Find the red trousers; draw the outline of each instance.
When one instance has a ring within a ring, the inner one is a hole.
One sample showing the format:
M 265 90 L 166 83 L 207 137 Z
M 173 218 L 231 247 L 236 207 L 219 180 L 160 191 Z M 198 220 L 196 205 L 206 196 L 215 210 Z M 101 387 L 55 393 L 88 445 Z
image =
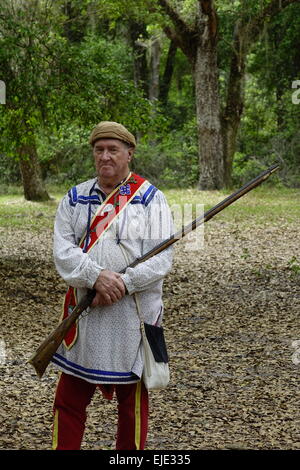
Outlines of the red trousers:
M 62 373 L 59 380 L 57 387 L 54 404 L 53 447 L 54 450 L 79 450 L 84 433 L 87 414 L 86 409 L 91 400 L 97 386 L 106 398 L 111 399 L 115 391 L 118 404 L 118 424 L 116 440 L 116 450 L 143 450 L 145 445 L 147 435 L 148 423 L 148 393 L 143 382 L 128 384 L 99 385 L 90 383 L 86 381 L 68 374 Z

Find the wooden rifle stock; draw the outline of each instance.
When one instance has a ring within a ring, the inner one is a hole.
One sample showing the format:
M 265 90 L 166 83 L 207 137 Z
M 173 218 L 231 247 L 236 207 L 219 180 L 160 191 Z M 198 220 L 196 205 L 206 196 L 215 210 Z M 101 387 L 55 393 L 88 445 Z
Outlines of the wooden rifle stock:
M 194 230 L 200 225 L 208 221 L 215 215 L 266 180 L 272 173 L 279 169 L 279 165 L 273 165 L 245 185 L 199 217 L 195 219 L 189 224 L 174 234 L 168 239 L 160 243 L 154 248 L 141 257 L 132 262 L 128 267 L 134 267 L 143 262 L 158 254 L 189 233 Z M 37 375 L 41 378 L 45 371 L 53 356 L 69 330 L 78 319 L 83 312 L 90 306 L 95 295 L 95 290 L 88 290 L 87 294 L 82 298 L 69 316 L 60 323 L 57 327 L 43 342 L 28 362 L 35 368 Z M 127 267 L 121 272 L 124 273 Z

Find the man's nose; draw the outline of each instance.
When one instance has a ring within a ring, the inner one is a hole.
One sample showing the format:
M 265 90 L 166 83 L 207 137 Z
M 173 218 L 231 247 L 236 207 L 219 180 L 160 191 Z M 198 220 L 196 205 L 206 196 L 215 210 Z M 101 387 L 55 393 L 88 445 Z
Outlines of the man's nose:
M 104 160 L 110 159 L 111 157 L 111 155 L 108 149 L 104 149 L 101 155 L 101 159 Z

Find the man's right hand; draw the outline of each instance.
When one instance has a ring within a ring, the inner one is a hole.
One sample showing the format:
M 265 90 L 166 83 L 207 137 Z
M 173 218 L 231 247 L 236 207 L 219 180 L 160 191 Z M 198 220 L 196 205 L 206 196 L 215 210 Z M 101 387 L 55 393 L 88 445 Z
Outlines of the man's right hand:
M 91 305 L 93 307 L 100 306 L 111 305 L 121 299 L 125 294 L 126 289 L 123 281 L 120 274 L 115 272 L 103 269 L 99 275 L 93 287 L 96 291 L 96 294 Z

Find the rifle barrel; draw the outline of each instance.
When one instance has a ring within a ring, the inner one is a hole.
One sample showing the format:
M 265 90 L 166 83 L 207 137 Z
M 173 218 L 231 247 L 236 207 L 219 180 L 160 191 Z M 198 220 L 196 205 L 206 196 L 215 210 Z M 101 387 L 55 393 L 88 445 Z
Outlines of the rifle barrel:
M 159 253 L 194 230 L 201 225 L 209 220 L 218 213 L 266 180 L 270 175 L 279 169 L 279 165 L 273 165 L 249 182 L 247 183 L 238 190 L 213 207 L 181 229 L 174 234 L 170 236 L 170 238 L 162 242 L 144 255 L 133 262 L 127 267 L 135 267 L 141 262 L 148 260 L 153 256 Z M 124 273 L 127 268 L 121 272 Z

